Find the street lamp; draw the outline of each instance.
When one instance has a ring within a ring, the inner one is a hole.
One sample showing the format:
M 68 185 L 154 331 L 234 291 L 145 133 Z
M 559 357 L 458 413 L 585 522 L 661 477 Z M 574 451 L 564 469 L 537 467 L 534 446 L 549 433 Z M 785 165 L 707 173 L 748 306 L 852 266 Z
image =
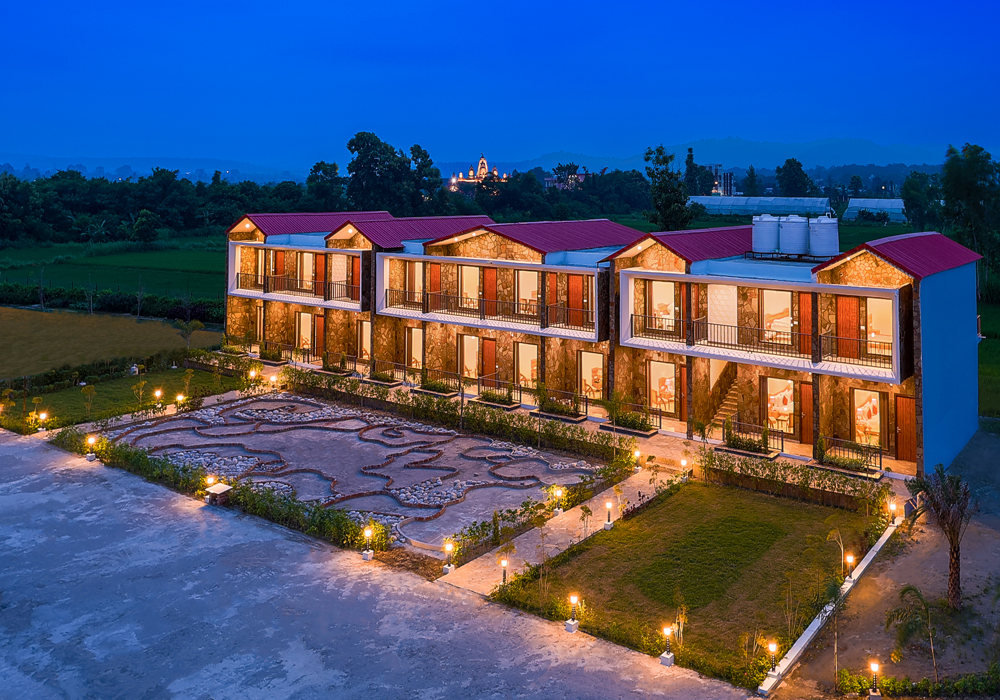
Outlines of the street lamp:
M 562 514 L 563 511 L 561 507 L 561 499 L 563 495 L 563 490 L 560 488 L 556 488 L 553 493 L 556 500 L 556 506 L 553 512 L 556 515 Z
M 771 665 L 771 669 L 770 669 L 772 673 L 776 672 L 776 658 L 777 644 L 774 642 L 770 642 L 768 647 L 770 654 Z
M 502 575 L 502 585 L 506 586 L 507 580 L 507 568 L 509 563 L 507 559 L 501 559 Z
M 870 665 L 871 670 L 872 674 L 872 683 L 871 690 L 873 694 L 878 692 L 878 679 L 877 675 L 879 670 L 879 663 L 873 661 Z
M 605 505 L 607 510 L 607 519 L 604 525 L 604 529 L 608 530 L 612 529 L 613 525 L 611 517 L 612 515 L 612 509 L 613 505 L 612 501 L 608 500 Z
M 576 615 L 578 600 L 578 595 L 570 595 L 571 611 L 571 621 L 576 622 Z
M 365 528 L 363 532 L 365 539 L 365 550 L 363 550 L 362 555 L 363 561 L 370 561 L 373 557 L 373 552 L 371 548 L 371 539 L 374 531 L 370 528 Z
M 674 662 L 674 655 L 671 650 L 671 639 L 673 631 L 672 625 L 665 625 L 662 631 L 666 641 L 665 651 L 660 656 L 660 664 L 666 666 L 672 666 Z
M 845 559 L 848 565 L 848 579 L 852 578 L 852 572 L 855 560 L 855 559 L 853 554 L 847 554 Z

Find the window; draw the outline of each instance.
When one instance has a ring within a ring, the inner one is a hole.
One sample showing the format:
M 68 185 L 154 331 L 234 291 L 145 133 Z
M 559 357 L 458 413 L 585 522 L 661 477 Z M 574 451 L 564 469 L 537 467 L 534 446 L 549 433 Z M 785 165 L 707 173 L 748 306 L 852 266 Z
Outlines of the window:
M 255 249 L 255 263 L 256 283 L 257 287 L 263 285 L 263 279 L 265 275 L 265 251 L 262 249 Z
M 517 375 L 517 384 L 523 387 L 534 387 L 538 379 L 538 346 L 534 344 L 518 342 L 515 346 Z
M 881 445 L 882 420 L 881 399 L 879 392 L 859 389 L 854 389 L 853 394 L 854 440 L 860 444 Z
M 894 332 L 893 315 L 893 304 L 891 299 L 879 298 L 867 298 L 866 302 L 867 310 L 867 354 L 884 355 L 891 355 Z
M 539 287 L 539 275 L 536 271 L 521 270 L 516 271 L 517 298 L 519 305 L 519 313 L 526 314 L 533 314 L 537 313 L 537 306 Z
M 423 263 L 419 261 L 406 261 L 405 290 L 409 292 L 419 293 L 423 293 Z
M 591 399 L 599 399 L 603 397 L 604 359 L 604 354 L 581 351 L 579 355 L 579 392 Z
M 790 380 L 774 378 L 763 378 L 765 389 L 767 427 L 771 430 L 780 431 L 790 435 L 794 429 L 795 404 L 794 395 L 794 382 Z
M 255 326 L 255 340 L 258 342 L 264 342 L 264 309 L 262 301 L 256 306 L 255 313 L 255 317 L 256 321 Z
M 312 349 L 314 345 L 313 328 L 313 318 L 312 314 L 303 312 L 296 312 L 296 347 L 303 349 Z
M 649 281 L 647 287 L 647 308 L 649 316 L 671 320 L 675 319 L 675 288 L 673 282 L 655 280 L 657 281 Z
M 479 375 L 478 371 L 479 363 L 479 337 L 471 335 L 458 335 L 459 349 L 459 363 L 460 373 L 462 377 L 477 379 Z
M 792 296 L 790 291 L 763 290 L 761 296 L 762 300 L 761 309 L 761 325 L 763 329 L 763 340 L 767 342 L 785 344 L 791 344 L 792 340 L 791 331 L 792 316 L 791 311 Z
M 357 359 L 361 361 L 371 361 L 371 321 L 358 321 L 358 330 L 357 349 L 358 347 Z
M 470 266 L 459 266 L 459 295 L 461 298 L 461 305 L 465 308 L 479 308 L 479 268 Z
M 412 368 L 421 369 L 423 365 L 423 330 L 420 328 L 405 328 L 405 342 L 406 366 Z
M 301 286 L 305 287 L 311 284 L 314 276 L 314 253 L 309 253 L 299 252 L 297 258 L 297 277 L 300 281 Z
M 647 374 L 648 382 L 649 406 L 664 413 L 674 413 L 676 409 L 676 369 L 673 363 L 654 361 L 649 361 Z

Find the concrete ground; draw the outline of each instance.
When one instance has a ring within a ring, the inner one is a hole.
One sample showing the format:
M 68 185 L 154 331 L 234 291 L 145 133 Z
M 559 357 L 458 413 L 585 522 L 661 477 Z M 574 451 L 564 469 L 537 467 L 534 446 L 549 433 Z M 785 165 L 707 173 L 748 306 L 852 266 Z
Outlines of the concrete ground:
M 38 438 L 0 435 L 0 698 L 361 698 L 625 698 L 650 696 L 691 699 L 745 698 L 747 693 L 684 669 L 660 667 L 657 660 L 582 634 L 567 635 L 560 626 L 484 602 L 479 595 L 376 563 L 363 564 L 356 552 L 341 551 L 260 520 L 203 504 L 133 476 L 50 448 Z
M 996 498 L 1000 485 L 996 455 L 1000 453 L 1000 436 L 980 430 L 948 470 L 966 478 L 980 504 L 980 512 L 973 520 L 962 542 L 962 585 L 967 617 L 955 622 L 940 623 L 935 643 L 939 672 L 942 676 L 984 671 L 1000 652 L 1000 606 L 992 603 L 1000 578 L 1000 501 Z M 894 632 L 884 630 L 885 611 L 899 605 L 898 590 L 905 584 L 915 584 L 928 599 L 939 600 L 947 596 L 948 543 L 934 523 L 921 519 L 896 556 L 882 556 L 850 595 L 839 628 L 839 664 L 857 673 L 867 668 L 873 658 L 882 664 L 884 674 L 916 680 L 925 677 L 933 678 L 933 667 L 927 643 L 907 649 L 900 663 L 892 663 L 890 656 L 895 640 Z M 829 623 L 797 666 L 771 697 L 790 700 L 832 698 L 834 660 L 832 627 Z

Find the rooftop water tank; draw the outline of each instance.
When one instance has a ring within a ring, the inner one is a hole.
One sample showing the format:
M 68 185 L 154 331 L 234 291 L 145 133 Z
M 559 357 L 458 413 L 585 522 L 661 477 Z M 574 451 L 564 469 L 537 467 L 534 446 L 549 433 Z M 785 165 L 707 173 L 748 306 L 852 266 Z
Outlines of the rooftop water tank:
M 779 251 L 785 255 L 798 255 L 807 254 L 809 247 L 809 224 L 806 218 L 796 215 L 780 218 Z
M 779 218 L 769 215 L 753 216 L 752 241 L 752 251 L 758 253 L 772 253 L 777 251 L 779 246 Z
M 824 216 L 809 220 L 809 254 L 818 257 L 833 257 L 839 254 L 839 233 L 838 220 L 829 216 Z

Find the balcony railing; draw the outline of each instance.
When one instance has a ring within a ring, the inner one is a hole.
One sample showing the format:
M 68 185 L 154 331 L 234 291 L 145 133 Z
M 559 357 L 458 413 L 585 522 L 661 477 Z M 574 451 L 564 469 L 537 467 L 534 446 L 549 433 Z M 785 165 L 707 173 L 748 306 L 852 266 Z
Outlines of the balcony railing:
M 734 414 L 724 424 L 723 442 L 728 446 L 743 449 L 747 446 L 747 442 L 752 442 L 764 448 L 765 427 L 747 420 L 741 420 L 740 414 Z M 767 428 L 766 432 L 767 440 L 766 450 L 776 450 L 780 452 L 784 452 L 785 433 L 780 430 Z
M 360 285 L 354 285 L 350 284 L 346 281 L 332 281 L 326 283 L 325 296 L 325 300 L 348 301 L 352 301 L 356 302 L 360 300 Z
M 694 338 L 696 344 L 790 357 L 799 357 L 812 358 L 812 335 L 798 332 L 734 326 L 710 323 L 702 320 L 693 321 Z
M 823 436 L 823 448 L 822 463 L 844 468 L 858 470 L 882 470 L 882 451 L 879 445 L 872 444 L 868 445 L 851 441 Z
M 315 297 L 322 297 L 323 293 L 322 289 L 317 289 L 317 285 L 313 279 L 299 279 L 283 276 L 268 276 L 265 281 L 265 293 L 277 293 L 289 295 Z
M 678 340 L 683 341 L 685 337 L 684 324 L 682 320 L 656 316 L 651 316 L 632 314 L 632 336 L 639 337 L 666 340 Z
M 365 371 L 365 363 L 359 363 L 356 356 L 351 356 L 341 352 L 327 351 L 323 353 L 323 365 L 325 369 L 336 371 L 337 370 L 353 374 L 359 373 L 359 364 L 361 365 L 361 371 Z
M 866 339 L 844 338 L 824 334 L 821 338 L 821 349 L 822 359 L 849 364 L 875 367 L 892 368 L 892 342 L 876 341 Z
M 424 300 L 426 295 L 422 292 L 416 291 L 389 289 L 386 293 L 386 306 L 392 308 L 401 308 L 422 311 L 424 307 Z
M 591 310 L 569 308 L 559 305 L 550 305 L 547 307 L 548 319 L 548 326 L 578 330 L 592 331 L 594 328 L 594 312 Z
M 265 276 L 253 273 L 237 273 L 237 288 L 242 290 L 259 291 L 263 291 L 265 283 Z
M 386 291 L 386 307 L 391 308 L 400 308 L 435 313 L 440 313 L 484 320 L 496 320 L 535 325 L 540 325 L 540 305 L 533 301 L 528 302 L 499 300 L 464 297 L 436 292 L 424 292 L 390 289 Z
M 274 357 L 280 356 L 281 360 L 295 362 L 310 364 L 319 364 L 321 361 L 321 356 L 315 349 L 307 348 L 299 348 L 294 345 L 275 342 L 273 341 L 264 341 L 259 345 L 262 352 Z

